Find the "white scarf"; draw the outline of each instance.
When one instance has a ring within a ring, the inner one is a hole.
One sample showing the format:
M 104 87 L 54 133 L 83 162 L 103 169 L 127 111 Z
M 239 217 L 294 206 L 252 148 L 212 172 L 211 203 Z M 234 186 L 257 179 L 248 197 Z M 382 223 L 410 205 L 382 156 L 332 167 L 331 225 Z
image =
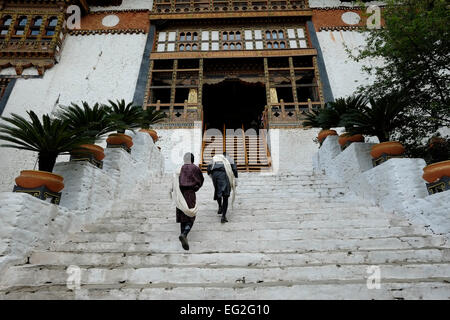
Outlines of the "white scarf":
M 222 162 L 224 165 L 225 170 L 233 192 L 232 197 L 232 207 L 233 209 L 235 199 L 236 189 L 236 183 L 234 174 L 232 170 L 231 165 L 227 158 L 224 156 L 219 154 L 214 156 L 212 162 L 213 160 L 212 164 L 213 168 L 216 162 Z
M 198 211 L 198 209 L 197 202 L 194 208 L 189 208 L 183 195 L 181 192 L 179 185 L 179 177 L 180 173 L 178 172 L 173 174 L 173 182 L 172 189 L 170 193 L 171 198 L 174 202 L 177 208 L 179 209 L 185 214 L 190 217 L 195 217 Z

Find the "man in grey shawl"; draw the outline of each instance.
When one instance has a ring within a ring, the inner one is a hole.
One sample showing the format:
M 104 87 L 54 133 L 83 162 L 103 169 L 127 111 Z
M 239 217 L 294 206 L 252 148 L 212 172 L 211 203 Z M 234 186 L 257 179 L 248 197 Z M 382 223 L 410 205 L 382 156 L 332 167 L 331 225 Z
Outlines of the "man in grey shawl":
M 234 202 L 235 190 L 237 183 L 238 173 L 236 165 L 233 159 L 231 158 L 224 151 L 223 155 L 215 155 L 210 163 L 207 168 L 207 172 L 212 179 L 215 191 L 214 194 L 214 198 L 218 203 L 219 206 L 218 213 L 222 215 L 221 222 L 223 223 L 228 222 L 226 215 L 228 207 L 228 200 L 230 196 L 231 191 L 233 190 L 233 195 L 232 202 Z
M 187 240 L 187 236 L 193 226 L 198 209 L 196 202 L 196 192 L 202 187 L 204 180 L 203 175 L 199 167 L 194 164 L 194 155 L 191 153 L 186 153 L 183 158 L 184 164 L 181 168 L 179 173 L 175 173 L 171 195 L 176 205 L 176 222 L 180 223 L 181 231 L 179 238 L 182 244 L 183 249 L 189 250 L 189 245 Z

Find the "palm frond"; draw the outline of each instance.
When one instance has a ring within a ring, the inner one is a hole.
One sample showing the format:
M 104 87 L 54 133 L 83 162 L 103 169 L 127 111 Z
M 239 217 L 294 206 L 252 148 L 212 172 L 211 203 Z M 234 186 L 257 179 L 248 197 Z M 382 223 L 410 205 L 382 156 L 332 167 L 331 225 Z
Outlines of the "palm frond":
M 163 111 L 157 110 L 156 111 L 156 107 L 148 107 L 147 109 L 142 112 L 141 124 L 142 128 L 148 129 L 150 125 L 162 122 L 168 116 Z
M 395 129 L 402 125 L 404 121 L 403 116 L 406 105 L 400 93 L 393 93 L 379 98 L 369 98 L 370 105 L 358 110 L 355 110 L 344 115 L 343 120 L 350 134 L 362 134 L 374 136 L 377 136 L 381 142 L 388 141 Z
M 141 106 L 134 105 L 133 102 L 127 104 L 124 99 L 114 102 L 108 99 L 110 109 L 109 114 L 110 119 L 116 124 L 118 132 L 125 132 L 126 129 L 132 130 L 141 127 L 141 122 L 143 110 Z
M 109 116 L 110 107 L 96 103 L 96 104 L 91 107 L 87 102 L 82 102 L 82 107 L 72 102 L 71 106 L 66 106 L 57 113 L 57 117 L 62 120 L 68 122 L 68 127 L 72 130 L 83 129 L 86 135 L 91 137 L 94 142 L 104 135 L 117 129 L 116 125 Z
M 30 121 L 16 114 L 11 114 L 10 117 L 1 117 L 6 122 L 0 124 L 0 139 L 10 143 L 1 146 L 18 149 L 33 151 L 38 153 L 39 163 L 39 167 L 49 171 L 53 169 L 54 162 L 58 155 L 72 150 L 82 144 L 89 143 L 91 139 L 82 128 L 74 129 L 69 128 L 69 122 L 59 119 L 53 119 L 48 115 L 43 115 L 42 120 L 32 111 L 27 111 Z

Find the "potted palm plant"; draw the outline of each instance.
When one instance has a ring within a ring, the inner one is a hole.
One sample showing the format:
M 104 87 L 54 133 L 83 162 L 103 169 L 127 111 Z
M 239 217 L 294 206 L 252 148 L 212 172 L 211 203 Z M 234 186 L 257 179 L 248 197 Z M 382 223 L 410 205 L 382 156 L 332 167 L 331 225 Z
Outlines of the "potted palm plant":
M 56 160 L 59 155 L 66 154 L 83 144 L 89 142 L 89 138 L 84 134 L 83 130 L 70 130 L 68 122 L 60 119 L 54 119 L 47 115 L 42 115 L 42 122 L 33 111 L 27 111 L 30 121 L 16 114 L 10 114 L 12 116 L 0 118 L 6 123 L 0 123 L 0 139 L 10 143 L 4 144 L 0 146 L 5 147 L 31 151 L 38 153 L 38 170 L 22 170 L 20 176 L 15 179 L 17 185 L 14 188 L 13 192 L 26 192 L 42 199 L 51 198 L 53 203 L 59 203 L 60 195 L 60 191 L 64 188 L 63 177 L 52 173 Z
M 423 179 L 427 181 L 427 188 L 430 194 L 450 190 L 450 138 L 445 138 L 437 134 L 429 139 L 428 145 L 424 159 L 428 165 L 423 168 Z
M 320 117 L 320 113 L 324 111 L 326 109 L 320 109 L 317 111 L 305 112 L 305 120 L 303 120 L 302 125 L 306 127 L 319 127 L 322 129 L 319 133 L 317 137 L 314 141 L 319 143 L 320 147 L 327 136 L 337 135 L 337 132 L 334 130 L 330 130 L 331 126 L 331 124 L 319 121 Z
M 125 134 L 125 130 L 132 130 L 140 127 L 141 125 L 142 114 L 143 110 L 141 106 L 133 105 L 133 102 L 127 104 L 124 99 L 114 102 L 108 99 L 109 105 L 109 116 L 111 120 L 115 123 L 117 129 L 117 133 L 110 134 L 107 139 L 107 147 L 112 148 L 122 148 L 130 153 L 133 144 L 131 136 Z
M 158 136 L 156 131 L 150 128 L 151 125 L 154 124 L 164 121 L 164 119 L 168 116 L 163 111 L 157 110 L 156 111 L 156 107 L 149 107 L 142 112 L 141 125 L 141 132 L 147 132 L 152 138 L 155 143 L 158 139 Z
M 391 93 L 379 98 L 369 98 L 370 106 L 365 106 L 361 109 L 350 111 L 343 116 L 343 120 L 350 134 L 363 134 L 377 137 L 381 143 L 372 146 L 371 155 L 373 159 L 373 164 L 377 165 L 393 157 L 399 157 L 406 151 L 401 143 L 396 141 L 390 141 L 393 134 L 396 129 L 403 125 L 402 116 L 406 106 L 400 93 Z
M 116 125 L 109 116 L 109 107 L 97 103 L 92 107 L 86 102 L 82 102 L 82 107 L 74 103 L 70 106 L 66 106 L 56 114 L 59 119 L 69 122 L 68 123 L 69 130 L 74 130 L 81 129 L 90 140 L 88 144 L 84 144 L 77 148 L 71 151 L 71 161 L 88 161 L 97 167 L 102 168 L 103 160 L 105 156 L 103 148 L 94 144 L 106 134 L 117 129 Z
M 349 146 L 352 142 L 364 142 L 364 136 L 358 133 L 356 134 L 352 134 L 348 132 L 348 128 L 346 124 L 343 120 L 343 116 L 347 113 L 363 109 L 367 105 L 367 101 L 362 94 L 356 94 L 358 95 L 353 95 L 346 98 L 338 98 L 334 101 L 328 103 L 328 108 L 320 115 L 319 121 L 326 123 L 330 123 L 334 127 L 339 127 L 343 126 L 346 132 L 340 135 L 338 141 L 342 149 L 344 149 Z

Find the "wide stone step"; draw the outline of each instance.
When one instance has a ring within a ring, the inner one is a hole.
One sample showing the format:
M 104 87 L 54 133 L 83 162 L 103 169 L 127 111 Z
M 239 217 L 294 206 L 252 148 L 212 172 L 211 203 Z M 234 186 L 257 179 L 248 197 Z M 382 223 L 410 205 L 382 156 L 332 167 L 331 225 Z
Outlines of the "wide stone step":
M 281 222 L 285 221 L 292 222 L 328 221 L 331 219 L 336 219 L 346 221 L 350 221 L 353 219 L 362 219 L 365 217 L 345 217 L 335 216 L 331 214 L 329 215 L 319 215 L 311 217 L 288 215 L 282 216 L 259 215 L 256 213 L 252 215 L 241 215 L 237 212 L 232 212 L 226 215 L 230 222 L 251 224 L 254 222 Z M 129 225 L 150 224 L 167 224 L 174 223 L 175 215 L 175 210 L 170 210 L 169 212 L 165 212 L 165 217 L 150 217 L 143 220 L 122 219 L 110 220 L 105 220 L 95 223 L 95 225 L 109 225 L 125 224 Z M 221 229 L 216 224 L 222 216 L 217 214 L 217 208 L 213 211 L 208 211 L 202 210 L 197 214 L 196 223 L 210 223 L 215 226 L 210 230 Z M 366 217 L 370 220 L 381 220 L 386 219 L 386 225 L 388 225 L 389 218 L 379 217 L 381 218 L 376 217 L 372 218 Z M 403 220 L 396 220 L 399 222 Z
M 394 227 L 390 228 L 342 229 L 306 230 L 283 229 L 275 230 L 255 230 L 251 232 L 245 231 L 211 231 L 193 232 L 189 238 L 190 241 L 214 240 L 221 239 L 225 241 L 228 239 L 241 240 L 296 240 L 319 239 L 352 239 L 375 238 L 404 237 L 425 236 L 430 235 L 421 228 L 416 227 Z M 119 232 L 97 233 L 82 232 L 73 234 L 64 239 L 74 242 L 90 242 L 94 241 L 101 242 L 131 242 L 135 243 L 144 242 L 150 242 L 160 240 L 173 241 L 173 233 L 164 231 L 142 232 Z
M 153 286 L 176 287 L 182 285 L 193 286 L 225 284 L 234 285 L 238 283 L 252 284 L 257 285 L 261 283 L 276 285 L 286 285 L 295 284 L 299 282 L 311 284 L 315 282 L 332 284 L 330 283 L 353 282 L 367 284 L 368 270 L 373 266 L 366 264 L 359 265 L 338 265 L 272 268 L 231 267 L 227 268 L 192 267 L 176 268 L 153 267 L 147 268 L 116 268 L 112 269 L 102 268 L 81 268 L 81 285 L 96 285 L 104 287 L 120 284 Z M 1 288 L 3 290 L 15 287 L 53 285 L 65 285 L 68 278 L 65 267 L 54 267 L 33 266 L 29 267 L 11 267 L 5 273 L 5 280 Z M 383 282 L 395 281 L 422 282 L 427 281 L 442 282 L 450 282 L 450 264 L 444 263 L 431 264 L 387 265 L 380 266 L 381 273 Z
M 120 252 L 116 253 L 83 253 L 38 251 L 33 253 L 30 258 L 30 263 L 37 265 L 53 265 L 68 266 L 72 265 L 83 266 L 95 266 L 112 267 L 119 266 L 142 267 L 156 266 L 179 267 L 199 267 L 203 266 L 212 267 L 226 266 L 255 267 L 282 267 L 324 265 L 331 264 L 370 264 L 374 265 L 393 264 L 440 263 L 450 262 L 450 249 L 407 249 L 401 250 L 357 251 L 345 251 L 337 252 L 333 251 L 294 253 L 211 253 L 199 254 L 191 253 L 157 254 Z
M 216 230 L 229 231 L 247 230 L 245 231 L 262 230 L 292 229 L 296 230 L 307 229 L 325 229 L 348 228 L 395 227 L 410 226 L 411 224 L 405 220 L 379 219 L 330 220 L 302 221 L 294 220 L 290 220 L 279 222 L 269 222 L 253 221 L 244 223 L 242 222 L 234 222 L 230 214 L 229 222 L 224 224 L 220 223 L 220 216 L 216 214 L 217 222 L 213 223 L 209 221 L 202 221 L 200 215 L 196 220 L 192 230 L 201 231 L 212 231 Z M 179 230 L 179 224 L 175 223 L 175 213 L 173 213 L 172 222 L 167 223 L 147 224 L 140 223 L 136 224 L 115 224 L 111 223 L 103 224 L 93 224 L 84 226 L 83 230 L 94 232 L 111 232 L 115 231 L 132 232 L 167 231 L 174 231 Z
M 229 209 L 229 213 L 238 216 L 249 216 L 256 214 L 259 216 L 276 216 L 280 217 L 287 216 L 298 216 L 304 219 L 314 219 L 321 220 L 323 217 L 328 218 L 332 217 L 341 219 L 354 218 L 360 219 L 365 218 L 386 218 L 401 219 L 401 216 L 392 213 L 382 212 L 378 207 L 358 208 L 353 208 L 350 212 L 349 209 L 344 207 L 345 208 L 336 208 L 332 210 L 329 208 L 313 208 L 315 209 L 304 208 L 286 209 L 282 211 L 258 210 L 249 208 L 245 209 Z M 121 219 L 133 219 L 144 220 L 148 218 L 165 217 L 168 215 L 166 211 L 157 210 L 149 211 L 138 211 L 135 209 L 125 208 L 127 209 L 116 209 L 110 213 L 107 217 L 97 220 L 100 222 L 111 221 Z M 208 212 L 217 212 L 218 205 L 216 204 L 207 207 Z M 206 207 L 202 207 L 202 213 L 206 208 Z M 169 206 L 173 209 L 174 205 Z
M 359 283 L 317 284 L 302 283 L 288 286 L 265 284 L 256 285 L 236 284 L 232 286 L 184 287 L 186 286 L 174 287 L 150 288 L 143 286 L 138 288 L 121 285 L 110 288 L 106 288 L 91 286 L 84 286 L 79 290 L 71 291 L 65 286 L 55 286 L 47 285 L 40 289 L 28 288 L 10 292 L 4 296 L 0 295 L 0 299 L 23 300 L 58 300 L 81 299 L 106 300 L 189 300 L 195 299 L 202 300 L 284 300 L 335 299 L 396 300 L 424 299 L 433 300 L 450 299 L 450 284 L 436 281 L 415 282 L 383 282 L 380 289 L 368 289 L 366 284 Z
M 298 220 L 302 221 L 309 220 L 314 220 L 341 219 L 362 219 L 366 218 L 371 219 L 394 219 L 401 220 L 401 217 L 376 211 L 354 212 L 333 212 L 329 210 L 320 211 L 316 210 L 301 212 L 296 212 L 295 209 L 287 210 L 282 212 L 265 210 L 236 210 L 230 209 L 227 214 L 238 221 L 249 222 L 255 220 L 273 221 L 294 220 Z M 126 210 L 114 211 L 110 217 L 99 219 L 97 223 L 133 223 L 154 222 L 158 223 L 159 219 L 169 219 L 173 217 L 174 207 L 172 205 L 172 210 L 168 211 L 162 210 L 156 210 L 152 212 L 143 213 L 130 210 Z M 197 216 L 203 219 L 212 219 L 216 220 L 217 216 L 217 205 L 214 207 L 201 207 Z
M 238 211 L 244 209 L 252 208 L 255 210 L 269 210 L 274 211 L 293 210 L 297 208 L 316 210 L 315 209 L 325 210 L 328 209 L 332 211 L 334 207 L 346 208 L 351 212 L 353 207 L 347 204 L 341 205 L 337 202 L 326 202 L 326 199 L 314 199 L 316 203 L 308 203 L 300 200 L 297 202 L 293 201 L 289 202 L 276 203 L 268 201 L 256 201 L 252 202 L 248 201 L 240 200 L 236 198 L 234 205 L 234 210 Z M 137 202 L 133 203 L 129 202 L 120 204 L 114 207 L 114 212 L 118 212 L 124 210 L 142 210 L 147 211 L 170 210 L 176 207 L 170 199 L 166 199 L 165 201 L 161 200 L 156 204 L 149 202 Z M 210 194 L 209 200 L 198 198 L 197 203 L 200 209 L 207 210 L 212 210 L 217 209 L 217 202 L 212 199 L 214 195 Z M 229 207 L 231 210 L 231 203 L 229 203 Z
M 190 241 L 190 252 L 197 253 L 220 252 L 251 252 L 255 253 L 292 252 L 325 251 L 329 251 L 338 250 L 342 251 L 361 250 L 383 250 L 436 248 L 440 247 L 445 248 L 449 247 L 444 238 L 437 236 L 429 236 L 427 237 L 411 237 L 360 239 L 319 239 L 297 240 L 255 240 L 251 241 L 247 240 L 221 239 L 210 240 Z M 163 253 L 182 252 L 183 250 L 178 239 L 178 233 L 174 232 L 173 241 L 161 240 L 156 240 L 149 242 L 138 243 L 124 242 L 119 242 L 57 243 L 51 244 L 49 249 L 53 251 L 94 252 L 134 252 Z

